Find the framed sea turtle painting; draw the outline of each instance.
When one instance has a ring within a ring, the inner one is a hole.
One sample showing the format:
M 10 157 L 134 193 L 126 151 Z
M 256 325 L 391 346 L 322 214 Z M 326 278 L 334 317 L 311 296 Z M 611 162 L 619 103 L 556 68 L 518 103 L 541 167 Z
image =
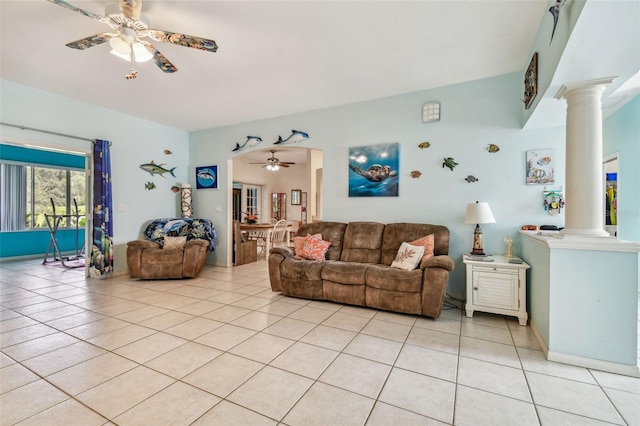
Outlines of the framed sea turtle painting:
M 543 150 L 539 150 L 527 151 L 526 156 L 526 184 L 545 184 L 554 183 L 554 179 L 555 157 L 553 149 L 547 149 Z
M 196 167 L 196 189 L 202 189 L 207 188 L 218 189 L 218 166 L 216 165 L 208 166 Z
M 398 196 L 399 190 L 399 143 L 391 143 L 387 144 L 353 147 L 349 148 L 349 197 L 389 197 Z

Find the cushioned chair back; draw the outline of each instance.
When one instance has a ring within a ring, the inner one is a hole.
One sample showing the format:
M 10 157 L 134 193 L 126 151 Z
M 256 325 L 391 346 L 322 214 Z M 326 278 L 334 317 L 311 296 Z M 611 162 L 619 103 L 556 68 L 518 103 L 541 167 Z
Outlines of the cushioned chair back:
M 350 222 L 346 227 L 342 253 L 340 259 L 341 261 L 365 263 L 371 263 L 376 264 L 380 262 L 380 255 L 382 242 L 382 238 L 385 225 L 381 223 L 373 222 Z
M 394 260 L 402 242 L 411 242 L 430 234 L 434 234 L 434 255 L 448 255 L 449 243 L 450 236 L 448 227 L 437 225 L 410 223 L 392 223 L 385 226 L 382 242 L 381 257 L 380 264 L 390 265 Z
M 305 237 L 308 235 L 314 235 L 320 233 L 323 240 L 331 242 L 331 244 L 325 256 L 327 260 L 339 260 L 341 254 L 344 234 L 346 226 L 346 223 L 336 222 L 314 222 L 301 225 L 296 234 L 299 237 Z

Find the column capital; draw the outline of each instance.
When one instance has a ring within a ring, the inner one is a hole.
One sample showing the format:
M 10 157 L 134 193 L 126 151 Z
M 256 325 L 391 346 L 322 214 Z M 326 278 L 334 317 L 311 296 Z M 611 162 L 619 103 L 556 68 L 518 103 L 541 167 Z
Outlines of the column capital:
M 612 76 L 598 79 L 583 81 L 582 82 L 570 83 L 562 85 L 561 87 L 554 97 L 559 100 L 565 96 L 569 92 L 577 89 L 581 89 L 590 87 L 603 86 L 607 85 L 613 82 L 618 76 Z

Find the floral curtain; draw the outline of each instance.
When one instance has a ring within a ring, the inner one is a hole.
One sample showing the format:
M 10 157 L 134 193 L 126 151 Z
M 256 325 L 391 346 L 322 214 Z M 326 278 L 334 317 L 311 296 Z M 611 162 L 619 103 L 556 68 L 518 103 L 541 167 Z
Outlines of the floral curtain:
M 94 140 L 93 154 L 93 237 L 89 268 L 90 277 L 105 278 L 111 275 L 113 271 L 113 226 L 111 213 L 112 209 L 112 200 L 110 156 L 110 142 L 105 140 Z

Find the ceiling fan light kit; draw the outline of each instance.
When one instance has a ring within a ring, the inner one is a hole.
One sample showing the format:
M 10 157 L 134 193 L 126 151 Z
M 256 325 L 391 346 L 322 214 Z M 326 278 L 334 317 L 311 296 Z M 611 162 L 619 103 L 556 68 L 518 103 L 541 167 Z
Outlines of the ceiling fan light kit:
M 271 157 L 267 158 L 266 163 L 258 162 L 260 163 L 248 163 L 251 164 L 260 164 L 264 168 L 270 171 L 278 171 L 281 167 L 286 168 L 290 167 L 290 165 L 295 165 L 295 162 L 290 162 L 280 161 L 275 155 L 276 151 L 271 149 Z
M 106 24 L 113 29 L 116 33 L 101 33 L 66 44 L 71 48 L 82 50 L 102 44 L 108 41 L 112 49 L 111 53 L 131 63 L 132 67 L 131 72 L 124 77 L 129 80 L 136 77 L 135 62 L 145 62 L 155 58 L 155 63 L 164 73 L 172 73 L 178 70 L 172 63 L 149 42 L 142 39 L 147 37 L 155 41 L 187 47 L 210 52 L 216 52 L 218 47 L 214 40 L 166 31 L 150 29 L 148 19 L 141 14 L 142 0 L 121 0 L 117 3 L 108 5 L 105 9 L 105 16 L 96 14 L 73 5 L 64 0 L 47 0 L 50 2 L 95 20 Z

